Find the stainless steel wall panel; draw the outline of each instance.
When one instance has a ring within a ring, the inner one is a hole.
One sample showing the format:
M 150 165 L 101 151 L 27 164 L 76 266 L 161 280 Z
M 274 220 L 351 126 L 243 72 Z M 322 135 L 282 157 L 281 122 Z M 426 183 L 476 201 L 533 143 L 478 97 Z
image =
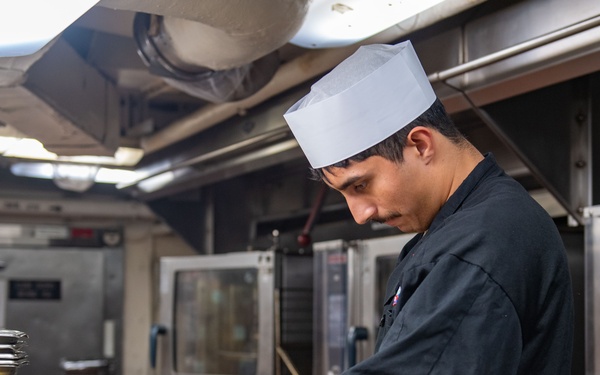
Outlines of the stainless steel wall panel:
M 584 274 L 585 280 L 585 357 L 586 365 L 585 363 L 586 374 L 597 374 L 600 370 L 600 327 L 600 206 L 594 206 L 586 209 L 585 214 L 587 220 L 585 228 L 585 270 Z
M 0 277 L 9 283 L 46 282 L 57 282 L 59 290 L 54 296 L 16 296 L 10 292 L 6 301 L 6 327 L 26 332 L 30 337 L 27 351 L 31 364 L 18 370 L 21 375 L 59 375 L 63 373 L 60 367 L 61 359 L 74 360 L 96 358 L 102 358 L 104 310 L 104 258 L 102 252 L 94 251 L 35 249 L 0 249 L 0 259 L 6 262 L 6 268 L 0 272 Z

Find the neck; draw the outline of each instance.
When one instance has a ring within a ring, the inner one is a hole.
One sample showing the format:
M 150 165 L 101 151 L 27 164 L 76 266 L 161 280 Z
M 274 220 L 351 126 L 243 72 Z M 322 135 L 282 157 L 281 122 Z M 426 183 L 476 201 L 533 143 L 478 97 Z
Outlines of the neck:
M 454 146 L 454 157 L 449 159 L 450 165 L 448 170 L 453 172 L 452 173 L 447 199 L 453 194 L 473 170 L 484 158 L 482 154 L 471 144 L 459 146 Z

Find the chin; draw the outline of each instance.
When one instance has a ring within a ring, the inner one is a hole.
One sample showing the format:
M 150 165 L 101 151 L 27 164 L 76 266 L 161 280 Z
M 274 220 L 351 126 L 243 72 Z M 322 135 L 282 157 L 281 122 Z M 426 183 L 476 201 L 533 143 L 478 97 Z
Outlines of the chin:
M 398 225 L 394 227 L 396 228 L 403 233 L 420 233 L 426 231 L 426 229 L 422 229 L 417 227 L 413 227 L 405 225 Z

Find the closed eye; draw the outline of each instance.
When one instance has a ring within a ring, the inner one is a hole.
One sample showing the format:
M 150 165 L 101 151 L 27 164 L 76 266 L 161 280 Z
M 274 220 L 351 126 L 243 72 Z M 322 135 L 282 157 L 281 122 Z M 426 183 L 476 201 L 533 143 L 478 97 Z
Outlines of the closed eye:
M 364 182 L 354 185 L 354 189 L 356 192 L 360 192 L 365 190 L 366 188 L 366 184 L 367 183 Z

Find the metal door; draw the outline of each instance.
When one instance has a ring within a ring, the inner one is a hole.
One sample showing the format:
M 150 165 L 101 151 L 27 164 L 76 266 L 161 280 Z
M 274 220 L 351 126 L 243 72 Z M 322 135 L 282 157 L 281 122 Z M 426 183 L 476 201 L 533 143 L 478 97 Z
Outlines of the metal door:
M 153 328 L 151 338 L 151 361 L 161 369 L 161 374 L 252 374 L 269 375 L 273 373 L 274 363 L 274 314 L 273 301 L 274 281 L 273 274 L 274 252 L 246 252 L 216 255 L 185 257 L 167 257 L 161 259 L 159 324 Z M 157 362 L 155 359 L 157 349 L 161 353 Z

